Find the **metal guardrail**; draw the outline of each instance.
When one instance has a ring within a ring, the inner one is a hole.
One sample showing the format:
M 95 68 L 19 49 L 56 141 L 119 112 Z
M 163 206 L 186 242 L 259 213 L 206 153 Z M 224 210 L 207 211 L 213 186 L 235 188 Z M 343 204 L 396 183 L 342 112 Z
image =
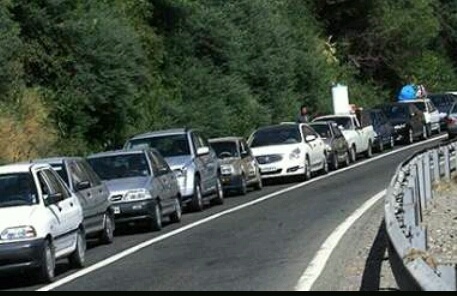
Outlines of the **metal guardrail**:
M 385 217 L 386 227 L 389 239 L 389 257 L 393 273 L 401 290 L 424 291 L 457 291 L 457 265 L 436 265 L 428 253 L 427 229 L 423 224 L 424 211 L 429 207 L 433 197 L 433 184 L 438 181 L 451 179 L 451 173 L 457 169 L 457 142 L 453 142 L 417 153 L 400 165 L 387 190 L 385 205 Z

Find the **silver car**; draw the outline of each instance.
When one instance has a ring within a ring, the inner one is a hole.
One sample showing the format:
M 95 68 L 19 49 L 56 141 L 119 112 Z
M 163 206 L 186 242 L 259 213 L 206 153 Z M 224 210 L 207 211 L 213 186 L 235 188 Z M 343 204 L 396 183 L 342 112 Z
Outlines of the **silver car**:
M 140 147 L 149 147 L 157 149 L 163 156 L 177 176 L 183 204 L 188 206 L 195 211 L 201 211 L 204 207 L 204 202 L 209 202 L 215 205 L 223 204 L 224 197 L 219 164 L 216 154 L 207 141 L 199 132 L 191 129 L 175 129 L 169 130 L 153 132 L 136 136 L 126 142 L 124 149 L 134 149 Z
M 89 238 L 97 238 L 103 243 L 109 244 L 113 242 L 114 232 L 115 226 L 113 209 L 109 197 L 109 191 L 106 185 L 102 183 L 98 176 L 84 158 L 76 157 L 61 157 L 46 159 L 34 160 L 33 163 L 45 163 L 51 165 L 53 169 L 57 172 L 66 183 L 71 191 L 75 193 L 83 209 L 85 234 Z
M 239 137 L 229 137 L 227 138 L 222 138 L 210 139 L 209 142 L 211 146 L 215 151 L 219 160 L 220 164 L 223 185 L 224 191 L 235 191 L 243 196 L 247 193 L 248 187 L 252 187 L 256 190 L 261 190 L 263 186 L 258 162 L 252 154 L 245 140 Z
M 173 223 L 180 223 L 182 213 L 181 208 L 180 193 L 176 177 L 166 162 L 156 150 L 150 149 L 143 149 L 139 150 L 121 151 L 106 152 L 92 155 L 87 158 L 89 163 L 100 177 L 107 185 L 110 192 L 110 199 L 113 204 L 116 224 L 126 224 L 134 222 L 147 222 L 150 229 L 156 231 L 161 230 L 163 223 L 163 217 L 168 216 Z

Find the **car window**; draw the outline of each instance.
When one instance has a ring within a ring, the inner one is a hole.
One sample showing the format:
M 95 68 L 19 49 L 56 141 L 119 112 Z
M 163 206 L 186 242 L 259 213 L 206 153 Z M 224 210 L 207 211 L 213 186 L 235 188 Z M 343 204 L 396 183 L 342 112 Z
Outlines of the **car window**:
M 53 164 L 51 165 L 52 167 L 59 175 L 64 181 L 67 184 L 69 184 L 69 180 L 66 168 L 64 167 L 62 163 L 58 163 L 60 164 Z
M 33 205 L 38 203 L 37 193 L 37 189 L 32 175 L 29 171 L 28 173 L 20 173 L 4 174 L 0 175 L 0 208 L 22 206 L 28 206 Z
M 201 143 L 197 134 L 196 133 L 192 133 L 192 140 L 194 147 L 194 148 L 196 152 L 199 148 L 203 147 L 202 143 Z
M 332 133 L 331 128 L 329 124 L 310 124 L 311 127 L 323 138 L 332 138 Z
M 89 178 L 92 185 L 92 186 L 97 187 L 95 186 L 100 186 L 102 183 L 99 177 L 96 173 L 88 163 L 88 162 L 84 160 L 80 160 L 79 163 L 80 167 L 84 170 L 86 174 Z
M 191 151 L 187 134 L 183 133 L 184 134 L 175 134 L 159 136 L 150 137 L 141 139 L 136 139 L 130 140 L 127 144 L 128 149 L 140 148 L 145 146 L 149 148 L 153 148 L 159 151 L 163 157 L 171 157 L 186 156 L 191 155 Z
M 56 175 L 48 170 L 43 170 L 38 172 L 38 176 L 39 182 L 43 195 L 43 199 L 45 200 L 45 204 L 49 205 L 49 200 L 47 200 L 47 196 L 54 194 L 61 194 L 61 198 L 55 202 L 59 202 L 66 199 L 70 197 L 70 193 L 68 192 L 66 188 Z
M 266 127 L 255 131 L 251 137 L 250 146 L 252 148 L 257 147 L 261 147 L 279 145 L 285 145 L 301 143 L 303 140 L 298 125 L 282 125 L 276 126 Z
M 91 180 L 84 170 L 79 164 L 77 161 L 68 161 L 68 167 L 69 173 L 71 177 L 72 188 L 76 191 L 77 191 L 77 185 L 82 182 L 87 182 Z
M 151 159 L 155 167 L 157 168 L 153 170 L 158 170 L 154 173 L 162 174 L 166 174 L 171 172 L 171 171 L 168 165 L 161 155 L 154 151 L 150 151 L 152 152 L 150 154 L 152 159 Z
M 430 113 L 431 112 L 435 112 L 436 110 L 436 109 L 433 103 L 431 102 L 427 102 L 428 108 Z
M 307 126 L 303 125 L 302 128 L 303 133 L 305 137 L 310 136 L 315 136 L 319 137 L 319 134 L 313 129 Z
M 105 181 L 109 180 L 126 178 L 147 177 L 151 174 L 149 165 L 145 153 L 140 152 L 138 153 L 131 153 L 125 152 L 125 154 L 119 154 L 108 156 L 102 156 L 92 157 L 88 159 L 89 163 L 100 178 Z
M 211 148 L 215 151 L 217 157 L 221 159 L 228 158 L 240 157 L 240 154 L 238 150 L 237 142 L 235 141 L 216 141 L 218 142 L 214 142 L 211 144 Z

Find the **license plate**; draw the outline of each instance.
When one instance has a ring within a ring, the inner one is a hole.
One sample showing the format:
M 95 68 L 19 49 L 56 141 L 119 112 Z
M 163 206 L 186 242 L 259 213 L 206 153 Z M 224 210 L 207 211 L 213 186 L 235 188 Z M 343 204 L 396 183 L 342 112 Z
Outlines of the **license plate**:
M 266 173 L 273 172 L 277 171 L 277 168 L 273 167 L 268 167 L 264 168 L 261 168 L 261 172 Z
M 114 214 L 117 215 L 121 213 L 120 207 L 114 207 L 113 210 L 114 210 Z

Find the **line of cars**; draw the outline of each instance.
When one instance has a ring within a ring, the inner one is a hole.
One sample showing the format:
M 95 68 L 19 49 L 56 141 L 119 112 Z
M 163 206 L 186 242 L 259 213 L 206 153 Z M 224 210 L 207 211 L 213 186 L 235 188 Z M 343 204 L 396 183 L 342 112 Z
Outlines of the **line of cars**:
M 222 205 L 227 193 L 246 194 L 249 189 L 262 190 L 265 179 L 291 177 L 306 181 L 318 174 L 324 174 L 357 161 L 360 156 L 371 158 L 375 150 L 382 152 L 387 147 L 393 148 L 398 141 L 412 143 L 417 138 L 428 138 L 433 131 L 438 132 L 442 128 L 431 101 L 411 102 L 393 103 L 347 115 L 329 115 L 316 118 L 310 123 L 283 123 L 257 128 L 247 140 L 240 137 L 207 139 L 198 131 L 186 128 L 152 132 L 138 135 L 128 140 L 122 150 L 97 153 L 86 157 L 64 157 L 35 160 L 0 167 L 0 260 L 0 271 L 21 270 L 35 273 L 44 283 L 54 280 L 57 260 L 68 259 L 72 266 L 79 268 L 84 266 L 87 240 L 97 239 L 102 244 L 113 243 L 115 228 L 123 225 L 142 226 L 154 231 L 161 230 L 165 220 L 174 223 L 180 223 L 184 209 L 196 212 L 203 210 L 206 205 Z

